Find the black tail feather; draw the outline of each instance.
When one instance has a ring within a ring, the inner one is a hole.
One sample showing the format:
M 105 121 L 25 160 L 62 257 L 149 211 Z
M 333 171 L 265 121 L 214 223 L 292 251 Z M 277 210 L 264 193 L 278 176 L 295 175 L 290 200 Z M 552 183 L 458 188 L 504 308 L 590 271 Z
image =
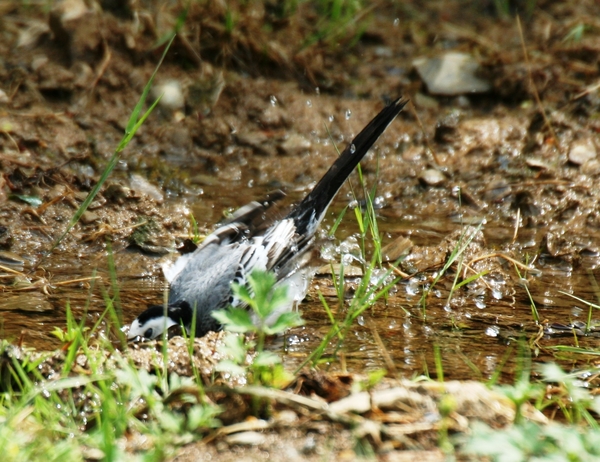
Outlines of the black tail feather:
M 327 172 L 313 189 L 290 213 L 287 217 L 294 219 L 296 226 L 296 233 L 308 237 L 315 232 L 333 198 L 351 173 L 379 137 L 404 107 L 408 101 L 402 101 L 398 98 L 379 113 L 354 139 L 344 150 Z

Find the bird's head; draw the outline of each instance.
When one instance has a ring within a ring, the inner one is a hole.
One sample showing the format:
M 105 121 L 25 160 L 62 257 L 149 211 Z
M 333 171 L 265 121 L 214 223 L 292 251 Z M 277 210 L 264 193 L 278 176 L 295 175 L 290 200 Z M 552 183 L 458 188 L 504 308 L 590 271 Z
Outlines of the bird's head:
M 184 301 L 180 301 L 175 304 L 168 305 L 166 308 L 162 305 L 154 305 L 149 307 L 136 318 L 132 323 L 127 334 L 128 341 L 139 337 L 146 339 L 155 339 L 161 336 L 163 332 L 173 326 L 178 326 L 182 325 L 189 331 L 193 313 L 192 309 L 188 303 Z

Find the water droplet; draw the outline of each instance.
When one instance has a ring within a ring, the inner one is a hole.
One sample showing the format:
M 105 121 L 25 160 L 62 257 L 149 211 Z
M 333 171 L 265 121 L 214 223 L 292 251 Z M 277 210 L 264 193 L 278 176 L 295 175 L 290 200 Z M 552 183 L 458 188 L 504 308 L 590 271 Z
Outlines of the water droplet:
M 345 112 L 345 119 L 348 120 L 351 118 L 352 114 L 351 110 L 349 109 L 348 108 Z
M 384 197 L 382 196 L 378 196 L 374 199 L 373 204 L 374 208 L 377 209 L 383 208 L 386 202 Z
M 328 118 L 328 120 L 330 123 L 334 121 L 334 116 L 332 115 L 331 114 Z
M 396 27 L 398 26 L 400 22 L 399 19 L 400 18 L 395 18 L 393 22 L 393 26 Z
M 312 103 L 310 99 L 309 98 L 306 102 L 306 106 L 308 107 L 312 107 Z
M 357 317 L 357 322 L 359 325 L 364 327 L 366 323 L 364 317 L 362 315 Z
M 320 95 L 320 88 L 318 87 L 315 88 L 315 93 L 318 95 Z
M 487 335 L 491 337 L 497 337 L 500 331 L 500 330 L 499 326 L 491 326 L 487 328 L 485 332 L 486 334 Z
M 353 255 L 349 253 L 346 253 L 342 255 L 341 260 L 343 265 L 346 266 L 350 266 L 354 260 L 354 259 Z
M 271 95 L 270 98 L 270 102 L 271 106 L 275 107 L 276 106 L 278 102 L 277 98 L 273 95 Z
M 417 283 L 409 283 L 406 287 L 406 291 L 407 295 L 417 295 L 419 292 L 419 287 Z
M 356 151 L 356 146 L 353 144 L 351 144 L 350 147 L 350 151 L 353 155 Z

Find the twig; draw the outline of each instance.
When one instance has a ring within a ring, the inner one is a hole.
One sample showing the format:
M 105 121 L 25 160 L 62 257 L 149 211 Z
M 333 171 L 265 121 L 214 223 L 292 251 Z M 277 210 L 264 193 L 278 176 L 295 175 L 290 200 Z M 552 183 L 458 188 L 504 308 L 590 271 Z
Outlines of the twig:
M 423 134 L 427 147 L 431 153 L 436 166 L 441 167 L 441 164 L 437 155 L 431 144 L 427 135 L 424 127 L 420 119 L 412 100 L 409 100 L 409 105 L 412 111 Z
M 517 239 L 520 221 L 520 218 L 521 210 L 519 207 L 517 210 L 517 214 L 515 218 L 515 222 L 514 229 L 513 237 L 511 243 L 512 244 L 514 244 L 515 243 Z
M 481 256 L 475 257 L 468 262 L 467 266 L 471 266 L 475 262 L 490 258 L 498 257 L 503 258 L 521 268 L 533 273 L 540 273 L 540 271 L 530 266 L 524 264 L 507 255 L 497 252 L 492 253 Z M 467 275 L 463 272 L 463 278 Z
M 533 78 L 532 69 L 529 59 L 525 44 L 524 36 L 521 24 L 520 17 L 517 15 L 516 19 L 525 61 L 528 68 L 528 72 L 533 94 L 539 111 L 543 117 L 545 125 L 547 126 L 551 134 L 555 141 L 557 149 L 558 149 L 560 153 L 560 146 L 555 132 L 548 117 L 541 101 L 537 87 Z

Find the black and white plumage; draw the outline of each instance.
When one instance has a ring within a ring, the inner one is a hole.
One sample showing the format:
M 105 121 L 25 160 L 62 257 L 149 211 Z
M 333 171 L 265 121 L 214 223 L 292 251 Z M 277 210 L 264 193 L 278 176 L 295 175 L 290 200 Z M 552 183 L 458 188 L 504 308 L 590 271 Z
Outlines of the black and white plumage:
M 248 275 L 254 270 L 273 271 L 279 282 L 289 284 L 296 303 L 303 298 L 311 275 L 305 269 L 318 226 L 324 217 L 328 207 L 342 185 L 367 152 L 407 103 L 398 99 L 383 110 L 355 137 L 312 190 L 285 218 L 275 221 L 266 229 L 255 228 L 253 224 L 279 196 L 271 198 L 263 203 L 254 202 L 243 207 L 207 237 L 195 251 L 179 258 L 171 268 L 164 273 L 171 285 L 166 309 L 161 305 L 150 307 L 133 321 L 128 333 L 130 339 L 138 337 L 156 338 L 171 326 L 183 324 L 189 332 L 193 318 L 193 310 L 196 309 L 196 336 L 202 336 L 211 331 L 219 330 L 221 325 L 210 315 L 213 311 L 240 304 L 234 298 L 231 287 L 232 282 L 244 284 Z

